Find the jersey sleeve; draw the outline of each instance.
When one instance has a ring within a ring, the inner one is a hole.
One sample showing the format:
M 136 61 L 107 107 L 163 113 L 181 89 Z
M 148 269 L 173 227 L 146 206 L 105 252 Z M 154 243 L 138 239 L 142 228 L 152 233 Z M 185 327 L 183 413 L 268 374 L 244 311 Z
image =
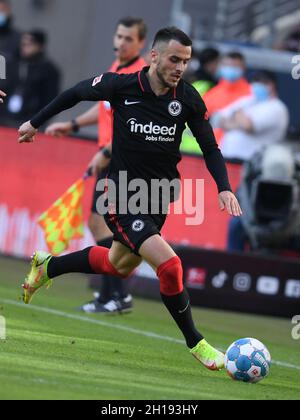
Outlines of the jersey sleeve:
M 102 100 L 111 101 L 118 89 L 122 85 L 123 79 L 121 76 L 114 73 L 105 73 L 101 75 L 81 82 L 72 88 L 64 92 L 53 100 L 51 103 L 44 108 L 35 116 L 31 119 L 31 123 L 34 128 L 38 128 L 51 118 L 60 113 L 75 106 L 82 101 L 100 101 Z
M 232 191 L 229 180 L 224 158 L 223 157 L 217 143 L 210 123 L 207 109 L 204 102 L 196 90 L 194 88 L 190 96 L 191 110 L 187 123 L 200 147 L 203 153 L 207 168 L 216 182 L 219 192 L 226 191 Z

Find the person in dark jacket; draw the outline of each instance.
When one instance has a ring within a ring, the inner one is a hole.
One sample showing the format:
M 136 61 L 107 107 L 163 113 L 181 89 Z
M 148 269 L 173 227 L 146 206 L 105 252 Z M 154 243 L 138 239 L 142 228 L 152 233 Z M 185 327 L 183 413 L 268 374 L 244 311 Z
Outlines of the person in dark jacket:
M 0 123 L 13 127 L 17 127 L 21 121 L 27 118 L 56 97 L 59 92 L 60 80 L 60 73 L 57 68 L 48 58 L 45 51 L 47 40 L 46 34 L 38 30 L 33 30 L 23 34 L 21 39 L 20 54 L 20 60 L 12 73 L 8 74 L 8 78 L 13 81 L 13 89 L 9 94 L 5 106 L 4 116 L 0 116 Z
M 12 74 L 13 70 L 16 66 L 19 59 L 19 53 L 21 34 L 13 26 L 13 18 L 12 11 L 9 0 L 0 0 L 0 45 L 1 65 L 6 67 L 1 67 L 0 84 L 0 89 L 4 90 L 8 94 L 8 96 L 13 88 L 13 80 L 7 76 Z M 3 108 L 0 113 L 3 114 Z
M 196 83 L 195 81 L 196 86 L 194 86 L 202 96 L 208 91 L 212 88 L 218 84 L 217 75 L 217 71 L 219 66 L 220 60 L 220 55 L 219 51 L 214 48 L 210 48 L 203 49 L 199 54 L 200 67 L 196 73 Z

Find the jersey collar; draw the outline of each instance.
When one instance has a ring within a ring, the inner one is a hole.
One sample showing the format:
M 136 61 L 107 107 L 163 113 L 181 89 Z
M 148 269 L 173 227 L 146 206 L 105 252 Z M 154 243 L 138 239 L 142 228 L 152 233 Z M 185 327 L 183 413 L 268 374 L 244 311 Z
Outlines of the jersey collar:
M 138 73 L 138 78 L 140 89 L 141 89 L 143 93 L 147 93 L 155 96 L 154 92 L 152 90 L 147 76 L 146 75 L 148 72 L 150 68 L 149 66 L 143 68 L 143 70 Z M 184 84 L 183 80 L 181 80 L 178 85 L 177 88 L 172 89 L 165 95 L 159 96 L 163 98 L 165 98 L 163 97 L 170 99 L 178 99 L 182 97 L 183 96 Z

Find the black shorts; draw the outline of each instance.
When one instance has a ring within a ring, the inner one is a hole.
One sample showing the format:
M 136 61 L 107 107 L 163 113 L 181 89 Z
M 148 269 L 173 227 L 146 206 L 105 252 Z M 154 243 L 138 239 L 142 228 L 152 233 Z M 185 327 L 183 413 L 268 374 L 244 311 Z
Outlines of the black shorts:
M 103 193 L 103 191 L 97 191 L 96 188 L 99 181 L 104 179 L 107 177 L 109 169 L 109 167 L 108 167 L 100 173 L 97 178 L 95 185 L 93 197 L 92 201 L 91 212 L 94 213 L 98 214 L 97 210 L 96 205 L 98 199 Z
M 121 214 L 106 214 L 104 218 L 108 227 L 113 233 L 113 240 L 121 243 L 130 249 L 135 255 L 139 256 L 139 250 L 143 243 L 150 237 L 159 234 L 166 220 L 167 214 L 161 214 L 155 215 L 147 214 L 149 215 L 141 214 L 136 215 L 128 214 L 125 215 Z

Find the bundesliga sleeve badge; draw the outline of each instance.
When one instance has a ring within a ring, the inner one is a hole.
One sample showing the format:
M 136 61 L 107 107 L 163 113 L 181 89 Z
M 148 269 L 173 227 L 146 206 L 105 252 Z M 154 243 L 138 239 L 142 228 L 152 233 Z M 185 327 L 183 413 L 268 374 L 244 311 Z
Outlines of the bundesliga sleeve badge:
M 92 86 L 94 87 L 102 81 L 103 75 L 103 74 L 100 76 L 96 77 L 93 81 L 93 82 Z

